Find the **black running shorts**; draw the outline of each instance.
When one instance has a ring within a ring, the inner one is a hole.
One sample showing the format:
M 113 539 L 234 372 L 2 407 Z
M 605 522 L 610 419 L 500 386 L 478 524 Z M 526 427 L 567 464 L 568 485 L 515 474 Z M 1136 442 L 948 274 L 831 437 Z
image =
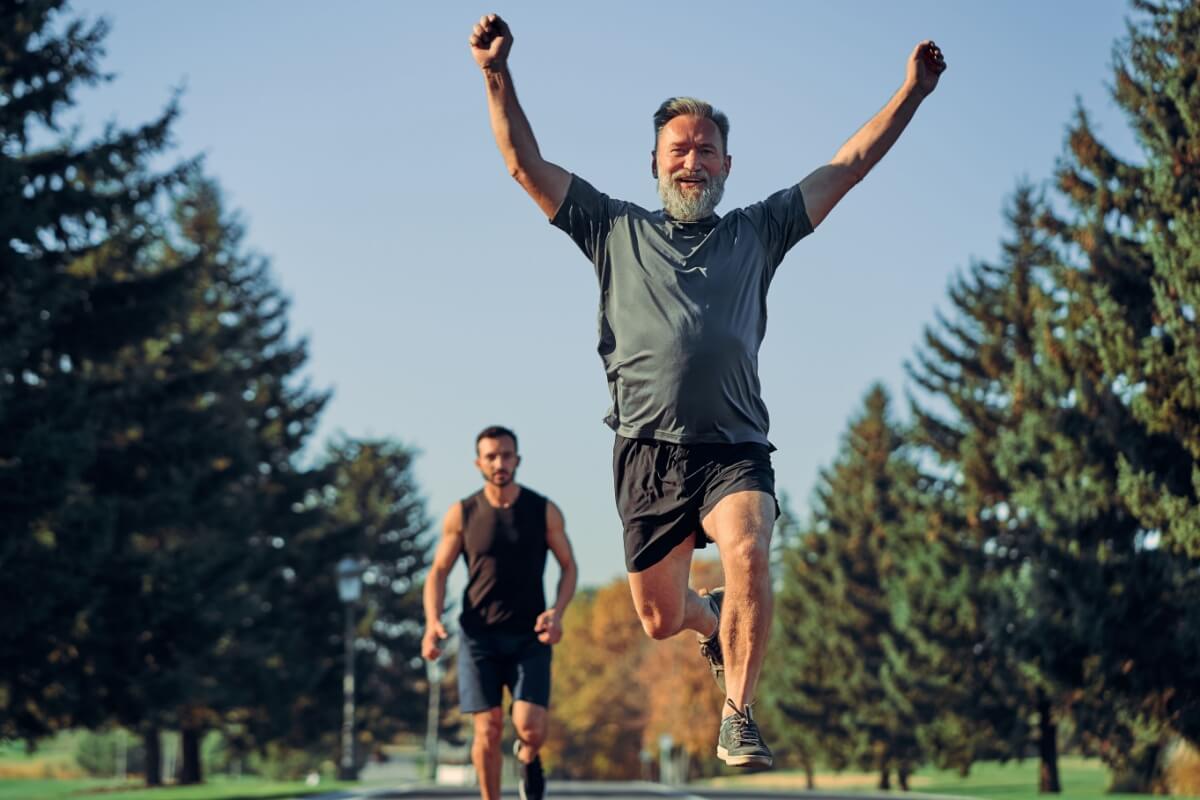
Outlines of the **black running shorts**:
M 464 713 L 475 713 L 502 706 L 504 686 L 509 688 L 513 700 L 525 701 L 544 707 L 549 706 L 552 652 L 550 645 L 540 642 L 535 632 L 515 633 L 499 631 L 480 631 L 469 633 L 462 630 L 459 643 L 458 664 L 458 677 L 460 710 Z
M 709 543 L 700 523 L 722 498 L 739 491 L 760 491 L 775 496 L 775 482 L 769 446 L 757 443 L 681 445 L 650 439 L 632 439 L 616 436 L 613 463 L 616 504 L 623 524 L 626 568 L 630 572 L 640 572 L 655 564 L 688 537 L 693 537 L 696 549 L 703 548 Z

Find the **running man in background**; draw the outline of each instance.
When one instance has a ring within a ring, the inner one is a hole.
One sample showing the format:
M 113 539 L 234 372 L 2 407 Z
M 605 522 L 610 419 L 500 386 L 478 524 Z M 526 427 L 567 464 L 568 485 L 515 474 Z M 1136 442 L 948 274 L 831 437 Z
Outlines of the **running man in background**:
M 539 752 L 546 738 L 551 674 L 551 647 L 562 639 L 562 617 L 576 588 L 577 569 L 561 512 L 552 501 L 514 482 L 519 460 L 516 435 L 507 428 L 492 425 L 476 437 L 476 461 L 484 481 L 482 489 L 450 507 L 443 520 L 442 533 L 426 582 L 423 595 L 426 623 L 421 655 L 428 660 L 441 656 L 440 642 L 449 635 L 442 622 L 447 577 L 461 554 L 469 571 L 459 621 L 461 634 L 458 654 L 460 710 L 473 715 L 474 737 L 471 753 L 483 800 L 500 800 L 500 787 L 503 690 L 507 686 L 511 694 L 510 711 L 516 734 L 514 750 L 521 774 L 518 789 L 521 800 L 543 800 L 545 783 Z M 561 572 L 554 606 L 545 606 L 543 582 L 547 551 L 554 555 Z

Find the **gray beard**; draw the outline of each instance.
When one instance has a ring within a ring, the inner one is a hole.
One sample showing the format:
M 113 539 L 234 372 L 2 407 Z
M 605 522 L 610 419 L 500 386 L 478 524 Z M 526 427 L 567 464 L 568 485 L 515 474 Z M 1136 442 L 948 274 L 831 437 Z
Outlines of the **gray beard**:
M 697 194 L 686 194 L 677 187 L 674 178 L 682 173 L 677 172 L 674 176 L 659 175 L 658 190 L 666 213 L 677 220 L 691 222 L 699 220 L 711 215 L 722 198 L 726 177 L 724 172 L 708 176 L 708 180 L 703 190 Z

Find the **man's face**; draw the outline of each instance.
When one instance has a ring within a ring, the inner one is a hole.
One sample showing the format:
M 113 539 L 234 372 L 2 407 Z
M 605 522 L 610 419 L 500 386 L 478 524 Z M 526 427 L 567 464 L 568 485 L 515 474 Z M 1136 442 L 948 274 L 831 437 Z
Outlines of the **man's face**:
M 652 165 L 665 210 L 674 218 L 687 221 L 702 219 L 712 213 L 722 197 L 725 179 L 731 166 L 731 158 L 724 151 L 719 129 L 711 119 L 688 115 L 672 118 L 660 131 Z
M 494 438 L 486 437 L 478 441 L 477 450 L 478 456 L 475 462 L 486 482 L 498 487 L 505 487 L 515 479 L 515 471 L 520 462 L 513 439 L 507 435 Z

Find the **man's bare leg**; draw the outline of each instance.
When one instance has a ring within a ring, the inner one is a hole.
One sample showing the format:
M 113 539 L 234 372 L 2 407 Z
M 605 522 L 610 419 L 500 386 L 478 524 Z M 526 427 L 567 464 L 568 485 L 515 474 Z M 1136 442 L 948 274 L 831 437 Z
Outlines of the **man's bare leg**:
M 501 744 L 501 736 L 503 728 L 502 708 L 496 707 L 473 714 L 474 740 L 471 753 L 473 762 L 478 778 L 482 800 L 500 800 L 501 768 L 502 763 Z
M 764 659 L 771 625 L 773 599 L 769 570 L 770 541 L 775 519 L 775 499 L 765 492 L 745 491 L 729 495 L 719 501 L 703 521 L 704 530 L 718 545 L 726 582 L 720 622 L 720 638 L 724 660 L 727 698 L 740 710 L 752 702 Z M 731 715 L 733 710 L 727 702 L 723 707 L 723 716 Z
M 665 639 L 683 630 L 693 630 L 704 636 L 710 635 L 716 627 L 717 619 L 708 603 L 688 586 L 694 543 L 690 535 L 657 563 L 643 571 L 627 573 L 634 604 L 645 631 L 653 639 Z
M 536 758 L 545 741 L 547 731 L 548 717 L 546 708 L 526 701 L 516 700 L 513 705 L 512 718 L 517 738 L 521 741 L 521 746 L 516 756 L 522 763 L 528 764 Z

